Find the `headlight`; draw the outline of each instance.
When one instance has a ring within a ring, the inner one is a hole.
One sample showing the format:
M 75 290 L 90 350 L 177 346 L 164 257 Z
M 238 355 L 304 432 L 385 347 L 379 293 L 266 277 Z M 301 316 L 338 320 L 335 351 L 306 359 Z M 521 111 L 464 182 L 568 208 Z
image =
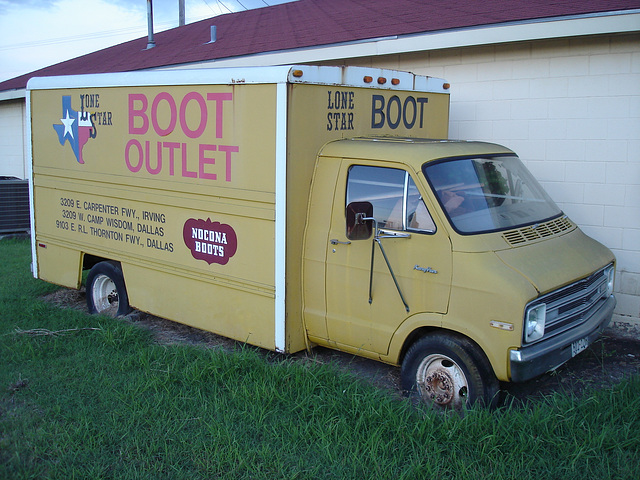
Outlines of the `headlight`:
M 604 272 L 607 278 L 606 291 L 604 296 L 607 297 L 611 296 L 613 294 L 614 284 L 615 269 L 613 265 L 607 267 Z
M 539 339 L 543 337 L 545 328 L 546 312 L 546 304 L 537 304 L 527 308 L 525 316 L 525 334 L 524 336 L 525 344 Z

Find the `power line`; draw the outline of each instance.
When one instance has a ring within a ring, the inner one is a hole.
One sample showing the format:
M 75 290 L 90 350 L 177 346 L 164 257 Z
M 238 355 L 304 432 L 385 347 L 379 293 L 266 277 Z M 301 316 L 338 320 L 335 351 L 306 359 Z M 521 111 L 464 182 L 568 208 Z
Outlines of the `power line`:
M 229 13 L 234 13 L 220 0 L 216 0 L 216 2 L 219 6 L 219 9 L 222 14 L 222 8 L 220 8 L 220 5 L 224 7 L 227 11 Z M 204 2 L 208 4 L 206 1 L 207 0 L 203 0 Z
M 82 34 L 71 36 L 53 38 L 42 40 L 12 44 L 4 46 L 0 46 L 0 50 L 4 50 L 39 47 L 60 44 L 81 40 L 95 39 L 128 34 L 129 33 L 141 32 L 145 30 L 144 26 L 122 29 Z

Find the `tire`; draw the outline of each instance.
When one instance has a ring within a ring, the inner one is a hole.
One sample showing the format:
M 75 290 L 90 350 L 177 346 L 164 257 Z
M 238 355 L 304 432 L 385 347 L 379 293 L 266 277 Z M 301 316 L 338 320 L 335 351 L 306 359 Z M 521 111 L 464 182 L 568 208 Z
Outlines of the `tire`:
M 107 261 L 103 261 L 92 267 L 87 277 L 86 288 L 86 297 L 89 313 L 94 314 L 101 314 L 113 317 L 125 315 L 131 311 L 125 286 L 123 274 L 119 263 Z
M 487 358 L 477 345 L 465 337 L 449 334 L 437 333 L 423 337 L 409 348 L 401 367 L 401 383 L 405 393 L 439 410 L 461 410 L 475 404 L 492 408 L 497 405 L 499 384 Z

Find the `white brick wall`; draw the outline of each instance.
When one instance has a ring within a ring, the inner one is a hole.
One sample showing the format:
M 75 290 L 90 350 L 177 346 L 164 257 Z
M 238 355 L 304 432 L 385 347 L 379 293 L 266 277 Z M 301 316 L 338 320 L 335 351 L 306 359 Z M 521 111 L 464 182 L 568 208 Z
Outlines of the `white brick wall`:
M 10 176 L 17 177 L 22 179 L 26 178 L 25 143 L 24 141 L 25 117 L 25 109 L 24 100 L 10 101 L 0 102 L 0 176 Z
M 564 211 L 587 233 L 613 250 L 618 262 L 616 289 L 618 301 L 615 319 L 632 321 L 640 325 L 640 33 L 525 42 L 491 46 L 461 48 L 345 60 L 339 63 L 400 69 L 445 78 L 452 84 L 450 130 L 451 138 L 488 140 L 503 144 L 517 152 Z M 0 175 L 26 177 L 23 146 L 24 106 L 22 102 L 0 102 Z
M 618 263 L 616 287 L 618 301 L 616 320 L 640 322 L 640 34 L 599 36 L 448 50 L 355 60 L 346 63 L 409 70 L 415 73 L 446 78 L 452 84 L 450 138 L 489 140 L 506 145 L 518 153 L 558 204 L 586 233 L 605 244 L 615 253 Z

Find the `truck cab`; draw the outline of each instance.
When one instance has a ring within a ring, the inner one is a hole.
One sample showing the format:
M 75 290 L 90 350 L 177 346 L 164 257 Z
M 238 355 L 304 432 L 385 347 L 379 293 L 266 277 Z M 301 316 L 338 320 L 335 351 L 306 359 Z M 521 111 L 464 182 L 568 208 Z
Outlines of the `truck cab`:
M 559 209 L 511 150 L 496 144 L 408 138 L 367 137 L 329 142 L 319 153 L 310 196 L 303 262 L 304 320 L 309 339 L 314 343 L 402 366 L 401 376 L 404 390 L 433 402 L 436 406 L 457 408 L 473 402 L 495 404 L 499 381 L 525 381 L 553 369 L 584 349 L 609 323 L 615 304 L 613 289 L 614 256 L 608 249 L 588 237 Z

